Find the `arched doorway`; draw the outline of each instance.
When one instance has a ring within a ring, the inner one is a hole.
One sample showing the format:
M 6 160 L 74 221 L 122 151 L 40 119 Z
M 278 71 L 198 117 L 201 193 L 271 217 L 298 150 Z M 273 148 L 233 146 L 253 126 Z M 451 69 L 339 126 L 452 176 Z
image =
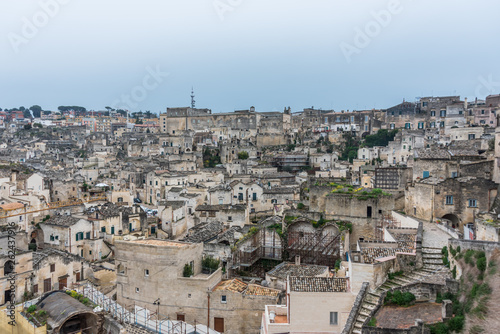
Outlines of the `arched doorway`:
M 460 226 L 460 221 L 458 217 L 454 214 L 447 214 L 443 216 L 442 219 L 445 219 L 451 222 L 451 227 L 456 228 L 458 229 Z

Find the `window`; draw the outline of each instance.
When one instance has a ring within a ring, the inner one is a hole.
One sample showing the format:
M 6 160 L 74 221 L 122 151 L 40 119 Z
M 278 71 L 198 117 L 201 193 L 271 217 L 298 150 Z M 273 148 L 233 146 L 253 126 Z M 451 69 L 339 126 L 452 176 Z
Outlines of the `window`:
M 101 228 L 101 232 L 105 232 L 104 233 L 106 232 L 106 227 L 104 226 L 102 227 Z
M 221 298 L 221 303 L 227 303 L 227 296 L 226 295 L 222 295 Z
M 36 285 L 33 285 L 33 292 L 34 294 L 38 293 L 38 284 L 34 284 Z
M 52 234 L 50 237 L 50 241 L 54 241 L 54 237 Z
M 453 205 L 453 196 L 451 195 L 447 195 L 446 198 L 446 205 Z
M 477 207 L 477 203 L 476 199 L 469 199 L 468 202 L 468 206 L 471 207 Z
M 475 139 L 475 134 L 469 134 L 468 137 L 469 140 Z
M 139 293 L 140 290 L 138 290 L 140 289 L 136 287 L 136 293 Z
M 253 193 L 252 198 L 253 201 L 256 201 L 257 199 L 257 193 Z
M 442 117 L 446 117 L 446 110 L 440 110 L 440 116 Z
M 147 269 L 145 269 L 144 272 L 145 277 L 148 277 L 149 275 L 149 270 Z
M 86 235 L 85 239 L 90 239 L 91 232 L 86 232 Z
M 228 221 L 232 221 L 232 216 L 228 216 Z
M 451 174 L 451 178 L 457 178 L 458 177 L 458 173 L 456 172 L 452 172 Z
M 431 110 L 431 117 L 435 116 L 435 110 Z
M 395 129 L 395 124 L 393 123 L 390 124 L 390 129 Z
M 55 264 L 51 264 L 50 267 L 50 272 L 55 272 Z
M 90 249 L 89 251 L 89 255 L 92 255 L 92 251 Z
M 428 178 L 430 176 L 430 172 L 428 171 L 423 171 L 423 178 Z
M 338 325 L 338 312 L 330 312 L 330 325 Z

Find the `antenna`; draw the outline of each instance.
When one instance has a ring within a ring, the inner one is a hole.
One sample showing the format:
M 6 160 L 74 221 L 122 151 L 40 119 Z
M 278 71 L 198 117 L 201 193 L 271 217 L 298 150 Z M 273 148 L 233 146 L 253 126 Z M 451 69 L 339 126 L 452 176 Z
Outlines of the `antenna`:
M 191 108 L 195 108 L 195 102 L 196 102 L 194 98 L 195 98 L 194 91 L 193 87 L 192 86 L 191 99 Z

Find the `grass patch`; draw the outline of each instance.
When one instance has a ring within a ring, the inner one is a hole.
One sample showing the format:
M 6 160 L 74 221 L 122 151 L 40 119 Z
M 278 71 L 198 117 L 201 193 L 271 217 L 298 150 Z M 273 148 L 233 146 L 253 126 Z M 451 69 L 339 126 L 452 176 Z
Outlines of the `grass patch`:
M 368 323 L 367 326 L 372 327 L 376 327 L 377 323 L 377 321 L 375 317 L 372 317 Z

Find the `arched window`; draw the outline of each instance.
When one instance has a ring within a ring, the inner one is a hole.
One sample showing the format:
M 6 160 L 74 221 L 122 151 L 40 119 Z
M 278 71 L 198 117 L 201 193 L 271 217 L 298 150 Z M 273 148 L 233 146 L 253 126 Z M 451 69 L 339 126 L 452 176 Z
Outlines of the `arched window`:
M 14 272 L 15 265 L 14 262 L 9 260 L 10 261 L 6 261 L 4 265 L 4 276 L 6 276 L 13 272 Z

